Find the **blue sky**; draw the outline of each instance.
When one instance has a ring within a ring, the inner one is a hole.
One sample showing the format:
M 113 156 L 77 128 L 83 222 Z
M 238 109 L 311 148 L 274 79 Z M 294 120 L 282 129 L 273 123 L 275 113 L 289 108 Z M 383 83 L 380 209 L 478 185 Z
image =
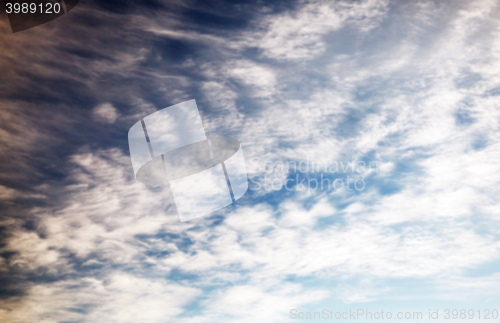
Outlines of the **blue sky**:
M 137 2 L 83 1 L 68 14 L 42 26 L 12 35 L 6 17 L 0 16 L 0 40 L 0 204 L 0 317 L 6 322 L 186 322 L 289 322 L 291 309 L 306 311 L 365 309 L 396 313 L 447 309 L 498 310 L 500 283 L 499 262 L 500 131 L 500 4 L 496 1 L 232 1 L 193 1 Z M 128 150 L 127 131 L 136 121 L 158 110 L 193 98 L 197 103 L 207 135 L 235 137 L 242 143 L 251 189 L 238 202 L 208 216 L 180 223 L 169 187 L 153 190 L 135 180 Z M 331 179 L 347 183 L 347 178 L 364 184 L 362 189 L 300 190 L 294 181 L 289 188 L 257 189 L 254 183 Z M 372 162 L 377 168 L 334 172 L 282 170 L 275 166 L 294 162 L 332 166 Z

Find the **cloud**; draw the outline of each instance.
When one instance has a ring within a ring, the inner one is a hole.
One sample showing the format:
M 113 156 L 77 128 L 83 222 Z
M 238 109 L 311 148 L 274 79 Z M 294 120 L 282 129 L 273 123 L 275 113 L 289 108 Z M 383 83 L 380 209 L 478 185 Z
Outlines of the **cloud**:
M 252 322 L 256 320 L 265 320 L 271 317 L 285 319 L 291 307 L 297 304 L 308 304 L 324 298 L 329 294 L 327 291 L 304 291 L 299 284 L 284 284 L 278 288 L 273 288 L 267 289 L 262 286 L 255 286 L 247 285 L 231 287 L 214 295 L 211 299 L 207 300 L 207 306 L 210 310 L 200 319 L 207 322 L 211 319 L 215 319 L 222 316 L 233 317 L 230 322 Z
M 110 103 L 103 103 L 93 108 L 92 113 L 93 118 L 97 121 L 110 124 L 114 123 L 118 117 L 118 112 L 116 108 Z
M 54 322 L 72 320 L 85 320 L 115 322 L 135 322 L 139 320 L 150 322 L 163 322 L 174 317 L 182 312 L 182 307 L 199 294 L 196 289 L 168 283 L 160 279 L 144 279 L 125 273 L 114 273 L 105 279 L 86 278 L 42 285 L 32 285 L 20 302 L 9 302 L 0 306 L 0 312 L 7 322 L 24 322 L 33 321 Z
M 3 186 L 0 185 L 0 199 L 3 200 L 9 200 L 14 198 L 19 194 L 16 190 Z
M 298 9 L 293 11 L 287 11 L 281 14 L 269 16 L 260 22 L 259 31 L 249 36 L 246 45 L 260 48 L 267 57 L 276 59 L 297 60 L 310 59 L 325 52 L 327 45 L 323 37 L 332 32 L 340 29 L 350 22 L 365 33 L 381 22 L 386 9 L 387 1 L 376 1 L 370 0 L 357 3 L 339 2 L 333 3 L 326 1 L 307 1 L 299 2 Z

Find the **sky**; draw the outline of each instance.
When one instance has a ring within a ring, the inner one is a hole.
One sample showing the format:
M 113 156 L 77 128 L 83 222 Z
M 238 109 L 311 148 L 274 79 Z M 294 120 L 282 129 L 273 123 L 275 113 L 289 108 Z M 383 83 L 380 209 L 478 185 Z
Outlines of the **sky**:
M 120 2 L 83 0 L 69 13 L 43 25 L 13 34 L 5 13 L 0 14 L 0 319 L 5 323 L 134 322 L 148 323 L 263 322 L 322 322 L 326 319 L 299 320 L 291 312 L 349 311 L 422 312 L 425 320 L 431 311 L 439 310 L 439 320 L 445 323 L 445 310 L 500 311 L 500 3 L 494 0 L 420 1 L 361 0 L 353 1 L 226 1 L 156 0 Z M 249 181 L 249 191 L 232 205 L 206 216 L 180 223 L 169 185 L 156 189 L 135 181 L 126 133 L 138 120 L 158 110 L 195 98 L 207 136 L 236 137 L 242 144 Z M 396 322 L 422 321 L 411 319 L 392 319 Z M 484 322 L 476 316 L 467 322 Z

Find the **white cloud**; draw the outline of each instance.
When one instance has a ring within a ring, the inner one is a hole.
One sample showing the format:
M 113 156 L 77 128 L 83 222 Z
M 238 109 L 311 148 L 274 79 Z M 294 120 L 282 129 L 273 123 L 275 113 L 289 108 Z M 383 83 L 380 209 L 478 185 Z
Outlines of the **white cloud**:
M 118 117 L 118 112 L 116 108 L 110 103 L 104 103 L 94 107 L 92 111 L 92 115 L 94 119 L 94 120 L 105 123 L 111 124 L 115 122 Z
M 30 286 L 26 295 L 18 302 L 8 302 L 0 305 L 0 313 L 6 323 L 22 322 L 40 322 L 49 323 L 72 320 L 82 320 L 90 322 L 102 321 L 123 323 L 140 321 L 149 323 L 164 322 L 171 319 L 183 311 L 182 307 L 199 294 L 196 289 L 166 282 L 162 279 L 141 278 L 125 273 L 114 273 L 104 279 L 86 278 L 61 282 Z
M 246 323 L 269 320 L 269 318 L 274 318 L 274 320 L 287 320 L 291 308 L 302 305 L 314 302 L 323 299 L 329 295 L 329 291 L 324 290 L 306 291 L 298 284 L 292 284 L 283 284 L 277 288 L 273 288 L 267 289 L 261 285 L 243 285 L 231 287 L 215 294 L 206 303 L 208 310 L 199 320 L 209 322 L 215 320 L 219 320 L 220 317 L 234 317 L 225 321 L 231 322 Z
M 327 45 L 323 38 L 327 34 L 343 27 L 348 23 L 352 23 L 365 32 L 371 29 L 379 23 L 384 13 L 387 5 L 386 1 L 369 0 L 357 3 L 339 2 L 334 3 L 326 1 L 305 1 L 301 3 L 296 11 L 288 11 L 277 16 L 273 15 L 260 22 L 260 30 L 254 34 L 248 36 L 247 45 L 261 48 L 266 56 L 276 59 L 298 60 L 303 59 L 310 59 L 323 53 Z

